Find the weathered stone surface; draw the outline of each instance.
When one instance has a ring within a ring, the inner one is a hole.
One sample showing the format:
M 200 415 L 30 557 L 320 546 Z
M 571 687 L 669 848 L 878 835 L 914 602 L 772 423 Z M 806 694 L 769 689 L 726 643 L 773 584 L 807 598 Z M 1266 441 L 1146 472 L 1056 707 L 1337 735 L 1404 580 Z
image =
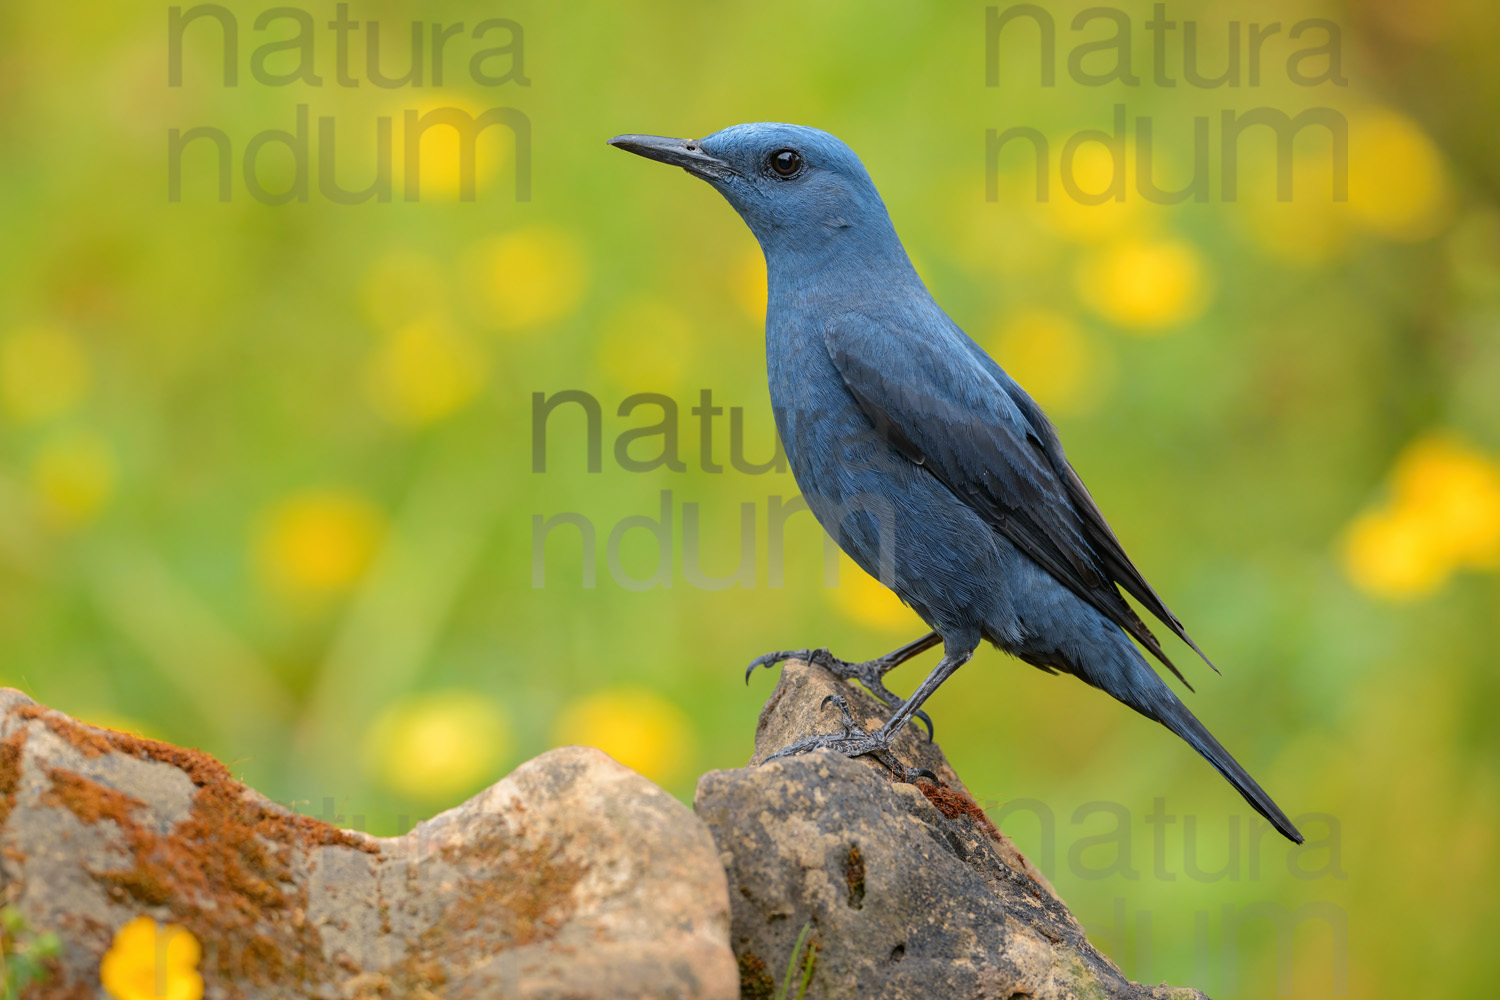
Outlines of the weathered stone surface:
M 352 1000 L 463 998 L 772 998 L 805 926 L 816 952 L 808 998 L 1202 998 L 1195 991 L 1133 985 L 1097 950 L 1043 878 L 984 816 L 937 747 L 910 729 L 895 742 L 899 760 L 937 773 L 939 782 L 899 783 L 879 760 L 822 753 L 704 776 L 697 794 L 698 819 L 665 792 L 595 750 L 568 747 L 536 758 L 473 800 L 421 824 L 404 838 L 377 839 L 293 814 L 233 781 L 225 767 L 200 753 L 83 725 L 0 689 L 0 893 L 20 906 L 32 927 L 60 932 L 67 950 L 38 999 L 98 997 L 99 962 L 118 928 L 140 914 L 188 927 L 205 947 L 202 965 L 209 998 Z M 754 762 L 805 735 L 837 725 L 837 713 L 821 704 L 827 693 L 844 693 L 858 723 L 873 730 L 885 713 L 865 692 L 805 663 L 789 663 L 758 724 Z
M 1087 942 L 1082 928 L 1036 872 L 980 811 L 937 747 L 909 727 L 895 742 L 899 760 L 939 774 L 939 783 L 901 784 L 874 758 L 851 760 L 827 751 L 753 766 L 775 750 L 811 733 L 831 731 L 839 717 L 820 702 L 833 691 L 845 694 L 857 723 L 872 731 L 886 713 L 869 695 L 814 665 L 791 662 L 761 716 L 752 767 L 706 774 L 697 786 L 696 809 L 712 831 L 729 877 L 733 945 L 740 962 L 742 997 L 769 998 L 785 973 L 800 931 L 807 925 L 817 950 L 809 998 L 1081 998 L 1106 997 L 1188 1000 L 1203 996 L 1195 991 L 1135 985 Z
M 32 927 L 56 930 L 66 950 L 50 981 L 29 997 L 97 997 L 100 961 L 117 928 L 141 913 L 189 928 L 205 947 L 202 968 L 209 998 L 635 998 L 728 998 L 737 995 L 735 960 L 727 945 L 728 904 L 723 870 L 709 832 L 676 799 L 595 749 L 564 747 L 532 760 L 477 797 L 397 838 L 374 838 L 295 815 L 237 783 L 220 763 L 194 751 L 82 725 L 11 690 L 0 690 L 0 888 L 21 907 Z

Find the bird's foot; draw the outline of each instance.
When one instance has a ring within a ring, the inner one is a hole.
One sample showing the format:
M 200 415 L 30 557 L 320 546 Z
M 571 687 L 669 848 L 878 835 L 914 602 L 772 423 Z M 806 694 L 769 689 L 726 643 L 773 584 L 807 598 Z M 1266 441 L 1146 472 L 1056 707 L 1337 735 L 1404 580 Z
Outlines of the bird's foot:
M 904 650 L 862 662 L 847 661 L 833 655 L 827 647 L 822 648 L 779 651 L 765 654 L 751 661 L 746 672 L 746 684 L 757 667 L 772 667 L 788 659 L 798 659 L 820 666 L 844 680 L 857 680 L 873 695 L 893 711 L 900 709 L 905 701 L 883 685 L 883 676 L 908 658 L 896 656 Z M 929 742 L 933 739 L 934 731 L 932 720 L 925 711 L 918 710 L 914 714 L 927 728 Z
M 795 742 L 767 757 L 765 762 L 799 755 L 818 749 L 828 749 L 852 758 L 867 755 L 875 756 L 900 782 L 915 783 L 917 778 L 926 777 L 937 783 L 937 776 L 928 769 L 907 767 L 890 752 L 889 739 L 883 733 L 869 734 L 859 727 L 850 713 L 846 699 L 840 694 L 830 694 L 825 698 L 821 708 L 833 702 L 841 713 L 842 731 L 838 733 L 814 735 Z

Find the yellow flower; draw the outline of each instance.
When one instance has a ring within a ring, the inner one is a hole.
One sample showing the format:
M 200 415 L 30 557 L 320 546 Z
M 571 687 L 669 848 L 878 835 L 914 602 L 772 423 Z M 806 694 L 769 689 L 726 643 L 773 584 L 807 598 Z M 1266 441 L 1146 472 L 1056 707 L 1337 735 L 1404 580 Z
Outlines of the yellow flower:
M 1433 592 L 1445 581 L 1451 570 L 1451 564 L 1438 549 L 1431 545 L 1426 523 L 1410 510 L 1374 510 L 1361 514 L 1348 529 L 1344 547 L 1344 564 L 1347 575 L 1360 588 L 1377 596 L 1396 600 L 1417 598 Z
M 470 279 L 480 311 L 485 320 L 501 331 L 519 332 L 569 315 L 581 301 L 585 285 L 584 255 L 573 238 L 559 229 L 538 226 L 513 232 L 479 243 L 470 250 Z
M 49 442 L 38 455 L 32 467 L 32 482 L 40 503 L 43 516 L 52 526 L 63 529 L 80 527 L 95 517 L 112 494 L 115 480 L 115 465 L 108 444 L 92 434 L 76 433 Z
M 508 721 L 500 704 L 475 692 L 454 690 L 409 697 L 385 709 L 366 732 L 366 755 L 375 773 L 387 786 L 410 797 L 425 800 L 444 800 L 471 790 L 490 777 L 511 753 L 512 737 Z
M 1057 413 L 1081 413 L 1090 411 L 1101 399 L 1104 382 L 1109 372 L 1097 349 L 1091 347 L 1077 327 L 1067 316 L 1041 309 L 1028 309 L 1008 316 L 994 337 L 994 356 L 1012 377 L 1043 406 Z
M 1436 590 L 1458 567 L 1500 568 L 1500 464 L 1446 434 L 1433 434 L 1409 444 L 1392 470 L 1390 501 L 1384 506 L 1360 514 L 1351 525 L 1344 540 L 1344 562 L 1347 575 L 1358 587 L 1378 596 L 1394 599 L 1417 598 Z
M 1378 109 L 1353 116 L 1349 128 L 1349 169 L 1348 206 L 1355 219 L 1376 234 L 1392 240 L 1411 241 L 1425 240 L 1440 231 L 1451 215 L 1452 193 L 1441 153 L 1416 123 L 1392 110 Z
M 421 200 L 458 201 L 462 193 L 463 169 L 463 147 L 459 130 L 449 124 L 433 122 L 422 132 L 419 141 L 418 180 Z M 476 197 L 487 189 L 488 182 L 503 164 L 511 159 L 515 141 L 512 132 L 502 124 L 489 125 L 475 135 L 473 173 Z M 391 113 L 393 124 L 393 198 L 401 200 L 406 182 L 404 149 L 410 138 L 406 132 L 407 114 L 411 104 L 405 103 Z M 478 118 L 488 107 L 449 91 L 416 107 L 418 121 L 432 112 L 455 108 L 472 118 Z M 344 182 L 354 187 L 364 186 L 351 179 Z
M 1140 209 L 1139 200 L 1134 191 L 1128 189 L 1125 201 L 1108 200 L 1095 206 L 1077 201 L 1054 177 L 1047 202 L 1034 202 L 1043 224 L 1065 238 L 1084 243 L 1098 242 L 1118 233 L 1135 219 Z M 1096 141 L 1079 145 L 1072 162 L 1072 177 L 1084 194 L 1099 194 L 1111 185 L 1114 162 L 1109 150 Z M 1121 170 L 1128 172 L 1129 154 Z M 1054 145 L 1060 150 L 1062 142 Z
M 116 1000 L 200 1000 L 204 990 L 203 980 L 197 968 L 201 955 L 200 943 L 187 929 L 177 925 L 160 925 L 148 916 L 140 916 L 123 925 L 116 933 L 111 946 L 103 958 L 100 971 L 101 984 L 108 995 Z
M 62 329 L 47 327 L 33 327 L 18 330 L 0 342 L 0 401 L 8 413 L 21 420 L 32 421 L 55 416 L 69 409 L 82 397 L 88 386 L 89 372 L 87 357 L 74 337 Z
M 309 490 L 283 500 L 269 512 L 258 540 L 257 553 L 262 569 L 270 581 L 286 592 L 308 595 L 325 595 L 345 591 L 360 579 L 374 556 L 384 530 L 380 512 L 362 496 L 342 489 Z
M 667 301 L 655 298 L 636 298 L 618 307 L 604 322 L 600 354 L 601 365 L 618 384 L 630 391 L 671 391 L 676 389 L 691 357 L 695 339 L 691 324 L 681 310 Z
M 1079 272 L 1079 292 L 1086 302 L 1102 316 L 1122 326 L 1142 332 L 1152 332 L 1186 321 L 1200 314 L 1207 303 L 1207 283 L 1204 265 L 1194 247 L 1185 241 L 1128 239 L 1114 244 L 1088 262 Z
M 840 554 L 839 585 L 828 592 L 836 608 L 847 617 L 863 625 L 895 632 L 904 632 L 925 627 L 913 611 L 907 607 L 894 592 L 866 573 L 846 555 Z
M 667 783 L 683 773 L 691 765 L 695 742 L 690 721 L 678 707 L 655 693 L 638 688 L 617 688 L 588 695 L 564 708 L 553 727 L 554 745 L 585 745 L 599 748 L 627 767 L 658 783 Z
M 1407 446 L 1392 474 L 1396 505 L 1423 518 L 1432 546 L 1455 563 L 1484 567 L 1500 566 L 1500 464 L 1447 435 L 1432 435 Z
M 418 426 L 427 424 L 447 416 L 471 400 L 484 385 L 488 359 L 476 345 L 440 321 L 427 320 L 410 324 L 394 332 L 377 349 L 366 368 L 366 387 L 372 403 L 383 416 L 397 425 Z

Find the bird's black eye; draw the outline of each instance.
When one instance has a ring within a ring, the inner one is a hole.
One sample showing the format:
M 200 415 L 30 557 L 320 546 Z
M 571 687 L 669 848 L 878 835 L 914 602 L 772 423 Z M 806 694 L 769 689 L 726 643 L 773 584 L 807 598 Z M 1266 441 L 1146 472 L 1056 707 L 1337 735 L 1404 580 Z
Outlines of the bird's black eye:
M 769 159 L 769 163 L 773 172 L 780 177 L 787 178 L 791 177 L 798 173 L 802 167 L 803 161 L 799 153 L 791 149 L 783 149 L 772 154 Z

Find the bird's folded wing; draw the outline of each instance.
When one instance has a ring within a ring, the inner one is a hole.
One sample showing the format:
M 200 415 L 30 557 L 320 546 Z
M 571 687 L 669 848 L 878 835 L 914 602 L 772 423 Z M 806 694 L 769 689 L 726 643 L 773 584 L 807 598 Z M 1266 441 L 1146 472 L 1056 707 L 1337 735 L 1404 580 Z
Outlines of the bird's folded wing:
M 1187 633 L 1181 623 L 1156 593 L 1124 551 L 1091 494 L 1065 456 L 1056 432 L 1035 402 L 971 341 L 972 351 L 1003 383 L 1003 387 L 1042 440 L 1045 451 L 1083 519 L 1094 550 L 1101 556 L 1107 574 L 1197 653 L 1212 670 L 1219 670 Z
M 1116 589 L 1117 572 L 1130 563 L 1091 502 L 1080 511 L 1076 495 L 1082 483 L 1073 488 L 1066 473 L 1060 473 L 1048 451 L 1047 429 L 1040 432 L 989 370 L 971 356 L 965 336 L 955 328 L 912 333 L 862 315 L 845 314 L 824 327 L 827 352 L 845 384 L 878 433 L 909 459 L 923 466 L 980 516 L 1054 577 L 1143 644 L 1186 685 L 1185 679 L 1164 653 L 1158 641 Z M 1168 611 L 1164 624 L 1180 629 Z

